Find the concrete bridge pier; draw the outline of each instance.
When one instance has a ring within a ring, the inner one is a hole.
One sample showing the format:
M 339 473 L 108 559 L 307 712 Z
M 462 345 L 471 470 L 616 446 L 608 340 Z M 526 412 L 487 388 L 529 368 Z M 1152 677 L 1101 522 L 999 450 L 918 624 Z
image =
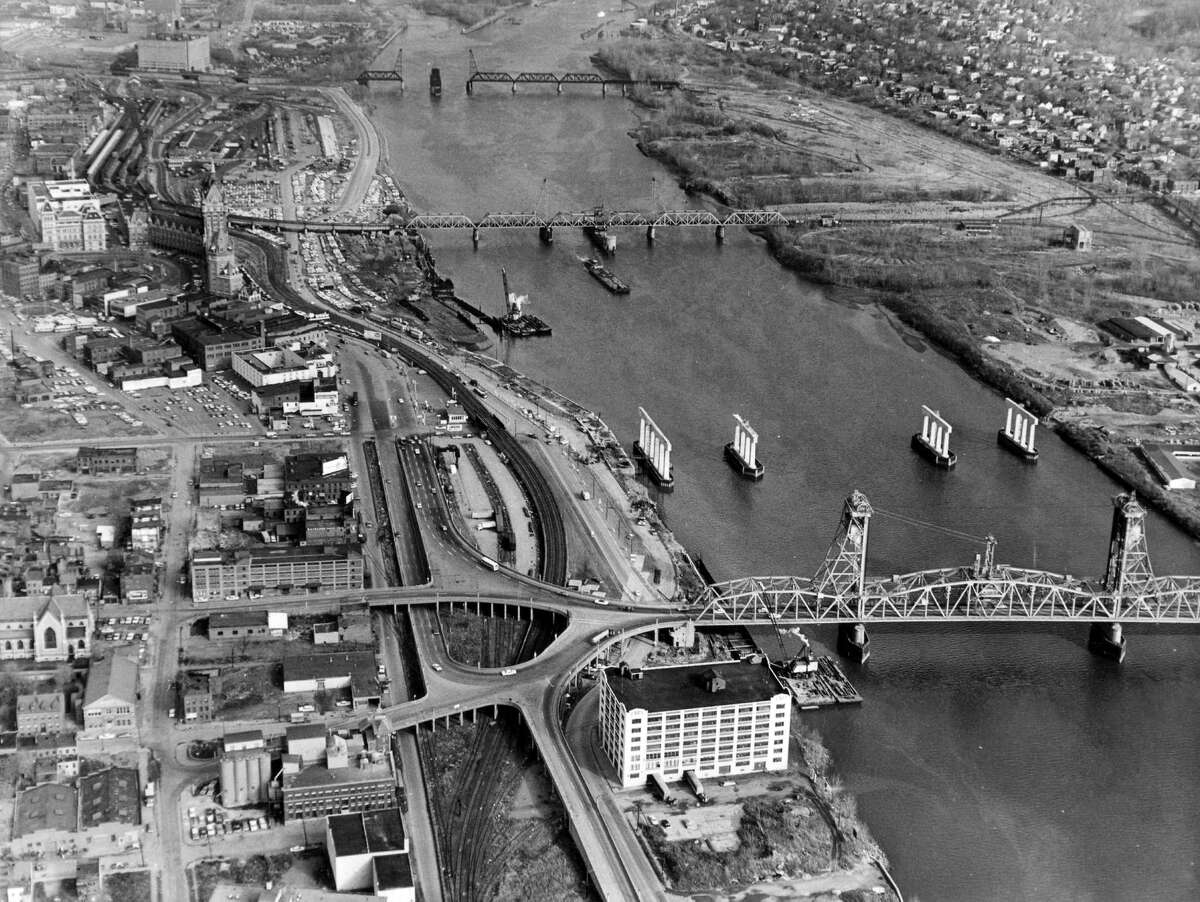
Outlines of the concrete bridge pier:
M 648 244 L 652 244 L 655 240 L 656 234 L 655 230 L 655 226 L 649 225 L 646 229 L 646 239 Z
M 553 243 L 553 227 L 549 225 L 544 225 L 539 228 L 539 238 L 542 243 L 548 245 Z
M 864 624 L 860 623 L 844 623 L 839 625 L 838 631 L 837 650 L 839 654 L 859 663 L 865 662 L 868 658 L 870 653 L 869 646 L 870 640 Z
M 472 240 L 474 248 L 478 248 L 480 241 L 480 232 L 478 227 L 472 228 Z
M 561 95 L 563 90 L 562 83 L 561 81 L 556 83 L 556 93 Z
M 724 224 L 717 225 L 715 230 L 716 240 L 720 243 L 724 241 L 725 237 L 725 228 Z
M 1127 644 L 1123 632 L 1122 624 L 1118 622 L 1110 623 L 1093 623 L 1090 629 L 1087 649 L 1098 656 L 1116 661 L 1118 663 L 1122 662 L 1126 654 Z

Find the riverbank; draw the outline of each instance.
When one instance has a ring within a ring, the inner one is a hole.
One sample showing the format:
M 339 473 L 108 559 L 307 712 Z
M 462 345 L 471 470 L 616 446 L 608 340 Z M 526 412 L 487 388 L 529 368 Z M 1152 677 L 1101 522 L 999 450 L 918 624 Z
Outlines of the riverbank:
M 1108 317 L 1140 313 L 1163 316 L 1191 301 L 1181 289 L 1200 269 L 1194 243 L 1156 209 L 1129 197 L 1100 195 L 1068 209 L 1042 205 L 1069 188 L 1031 167 L 890 116 L 881 110 L 815 94 L 687 38 L 658 36 L 605 47 L 602 64 L 629 75 L 652 49 L 662 49 L 671 66 L 688 74 L 685 97 L 635 93 L 643 119 L 632 135 L 641 152 L 668 167 L 683 188 L 737 208 L 781 203 L 795 211 L 813 207 L 812 201 L 885 200 L 878 222 L 839 222 L 836 204 L 829 215 L 791 228 L 760 232 L 779 264 L 826 288 L 829 297 L 845 304 L 874 303 L 948 354 L 972 377 L 1039 414 L 1071 445 L 1194 537 L 1200 537 L 1200 497 L 1161 489 L 1136 448 L 1141 441 L 1200 441 L 1178 422 L 1200 414 L 1200 408 L 1184 391 L 1173 394 L 1155 368 L 1142 366 L 1118 351 L 1096 324 Z M 1082 255 L 1064 243 L 1062 235 L 1073 224 L 1093 230 L 1097 251 Z M 903 205 L 940 197 L 947 212 L 941 221 L 905 215 Z M 958 220 L 974 214 L 990 224 L 979 230 L 964 230 Z M 998 215 L 986 198 L 1005 198 L 1012 213 Z M 823 160 L 841 160 L 824 172 L 814 172 Z

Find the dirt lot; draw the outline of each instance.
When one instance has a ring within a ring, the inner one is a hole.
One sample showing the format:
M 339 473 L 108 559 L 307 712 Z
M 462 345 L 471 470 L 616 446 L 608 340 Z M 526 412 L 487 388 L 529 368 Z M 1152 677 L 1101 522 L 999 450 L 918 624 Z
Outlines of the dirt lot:
M 622 793 L 618 799 L 652 851 L 676 892 L 715 894 L 711 898 L 791 898 L 854 898 L 856 893 L 879 899 L 895 898 L 881 889 L 885 879 L 873 861 L 884 858 L 858 819 L 852 801 L 828 775 L 829 757 L 817 738 L 799 725 L 793 728 L 791 768 L 784 773 L 743 775 L 725 781 L 705 780 L 707 803 L 700 803 L 688 787 L 672 783 L 673 800 L 667 804 L 642 790 Z

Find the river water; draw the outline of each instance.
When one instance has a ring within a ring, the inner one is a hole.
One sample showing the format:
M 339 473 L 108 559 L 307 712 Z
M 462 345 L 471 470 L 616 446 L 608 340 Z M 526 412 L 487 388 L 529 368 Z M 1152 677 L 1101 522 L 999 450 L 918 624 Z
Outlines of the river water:
M 1116 484 L 1047 432 L 1040 435 L 1041 463 L 1027 467 L 995 446 L 1004 401 L 872 307 L 848 307 L 776 266 L 758 240 L 736 229 L 721 246 L 707 230 L 663 230 L 652 248 L 635 231 L 624 232 L 613 269 L 634 286 L 631 296 L 615 299 L 586 274 L 577 258 L 590 250 L 581 235 L 561 229 L 547 248 L 532 233 L 485 233 L 477 251 L 464 233 L 431 236 L 440 267 L 467 297 L 496 312 L 501 308 L 500 266 L 555 330 L 551 338 L 495 346 L 491 352 L 601 413 L 628 447 L 636 436 L 638 405 L 647 408 L 674 443 L 677 489 L 661 500 L 665 517 L 681 541 L 704 559 L 718 579 L 743 575 L 812 574 L 826 552 L 846 494 L 860 488 L 880 513 L 872 520 L 870 571 L 887 573 L 969 562 L 981 545 L 890 519 L 891 511 L 975 536 L 996 535 L 999 561 L 1091 576 L 1102 574 Z M 1200 765 L 1195 746 L 1200 733 L 1200 631 L 1187 628 L 1129 630 L 1130 655 L 1120 668 L 1087 654 L 1085 626 L 1014 626 L 874 629 L 871 661 L 850 675 L 867 700 L 859 709 L 810 713 L 908 897 L 924 900 L 1193 900 L 1200 897 Z M 578 38 L 605 7 L 591 0 L 517 11 L 521 24 L 504 23 L 465 37 L 442 22 L 413 15 L 402 43 L 409 89 L 403 97 L 380 89 L 371 96 L 375 120 L 386 136 L 394 173 L 416 208 L 423 211 L 578 210 L 604 203 L 610 208 L 676 208 L 693 203 L 625 136 L 637 120 L 630 105 L 593 87 L 554 89 L 481 85 L 470 99 L 463 92 L 470 46 L 483 70 L 586 70 L 589 46 Z M 925 402 L 950 419 L 961 462 L 953 473 L 934 472 L 907 448 Z M 736 411 L 759 430 L 767 477 L 760 485 L 737 480 L 721 458 Z M 1197 546 L 1155 515 L 1147 528 L 1157 572 L 1200 573 Z M 441 67 L 445 95 L 433 101 L 423 87 L 430 65 Z

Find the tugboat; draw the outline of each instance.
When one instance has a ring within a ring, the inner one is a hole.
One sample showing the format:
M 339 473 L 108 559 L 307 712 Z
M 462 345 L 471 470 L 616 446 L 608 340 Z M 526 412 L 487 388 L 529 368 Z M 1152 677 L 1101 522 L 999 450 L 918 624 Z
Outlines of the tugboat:
M 430 71 L 429 80 L 429 89 L 431 97 L 440 97 L 442 92 L 442 84 L 440 71 L 440 67 L 432 67 Z
M 551 327 L 539 317 L 525 312 L 523 308 L 528 299 L 525 295 L 516 295 L 509 290 L 506 270 L 502 269 L 502 277 L 506 306 L 505 313 L 497 322 L 498 327 L 504 332 L 513 337 L 527 337 L 548 335 L 552 334 Z
M 583 263 L 588 272 L 608 290 L 612 293 L 622 295 L 630 293 L 630 286 L 605 267 L 597 257 L 583 259 Z

